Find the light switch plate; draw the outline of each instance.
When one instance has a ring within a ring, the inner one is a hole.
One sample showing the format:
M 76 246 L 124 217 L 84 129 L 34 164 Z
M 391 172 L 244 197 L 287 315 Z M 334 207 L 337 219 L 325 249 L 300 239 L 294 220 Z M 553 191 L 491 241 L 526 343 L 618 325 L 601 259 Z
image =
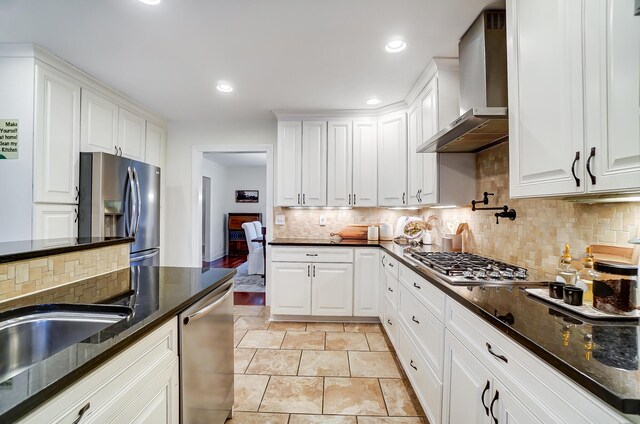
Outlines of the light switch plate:
M 285 215 L 276 215 L 275 218 L 275 225 L 285 225 Z
M 325 226 L 326 224 L 326 216 L 322 215 L 320 215 L 319 218 L 319 225 L 321 226 Z

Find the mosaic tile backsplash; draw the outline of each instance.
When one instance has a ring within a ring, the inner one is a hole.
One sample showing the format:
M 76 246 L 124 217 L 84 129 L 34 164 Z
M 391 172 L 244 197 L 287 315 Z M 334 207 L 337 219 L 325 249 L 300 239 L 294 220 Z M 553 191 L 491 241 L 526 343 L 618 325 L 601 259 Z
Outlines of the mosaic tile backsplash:
M 479 254 L 528 268 L 548 278 L 554 277 L 556 264 L 565 243 L 570 243 L 575 257 L 581 256 L 586 246 L 592 244 L 607 244 L 634 247 L 626 242 L 636 235 L 640 226 L 640 203 L 579 204 L 557 199 L 509 199 L 508 157 L 508 142 L 477 154 L 477 200 L 481 199 L 483 191 L 496 193 L 490 200 L 491 205 L 507 205 L 517 211 L 517 219 L 513 221 L 501 220 L 497 226 L 493 212 L 472 211 L 468 208 L 446 209 L 394 210 L 379 208 L 366 208 L 347 210 L 313 210 L 274 208 L 274 216 L 280 214 L 285 215 L 286 225 L 274 227 L 274 238 L 330 238 L 330 233 L 335 232 L 350 224 L 385 222 L 394 224 L 397 218 L 403 215 L 424 216 L 435 215 L 438 219 L 432 233 L 434 242 L 438 242 L 447 231 L 447 224 L 467 221 L 469 230 L 464 233 L 463 246 L 465 251 Z M 326 226 L 318 226 L 319 215 L 326 216 Z
M 129 267 L 129 256 L 130 250 L 129 243 L 117 245 L 26 260 L 0 264 L 0 302 L 20 296 L 37 292 Z

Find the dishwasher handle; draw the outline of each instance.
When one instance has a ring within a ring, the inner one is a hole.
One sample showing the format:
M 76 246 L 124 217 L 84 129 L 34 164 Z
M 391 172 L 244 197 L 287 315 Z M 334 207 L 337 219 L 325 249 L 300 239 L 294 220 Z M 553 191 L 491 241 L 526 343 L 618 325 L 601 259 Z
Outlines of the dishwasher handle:
M 196 320 L 206 315 L 210 310 L 214 308 L 218 305 L 226 300 L 229 296 L 233 294 L 233 281 L 227 284 L 227 288 L 223 291 L 224 295 L 223 295 L 213 302 L 206 305 L 202 308 L 195 312 L 183 318 L 183 323 L 185 326 L 189 324 L 189 322 Z

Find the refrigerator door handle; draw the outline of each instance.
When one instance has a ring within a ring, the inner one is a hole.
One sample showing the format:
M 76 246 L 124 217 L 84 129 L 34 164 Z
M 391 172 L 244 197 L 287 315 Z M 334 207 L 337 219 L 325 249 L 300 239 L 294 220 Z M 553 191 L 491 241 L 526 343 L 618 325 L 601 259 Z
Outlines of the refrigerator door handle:
M 128 236 L 135 237 L 134 228 L 135 221 L 134 220 L 134 216 L 137 216 L 138 212 L 137 209 L 137 205 L 134 201 L 135 191 L 135 186 L 134 175 L 131 167 L 129 166 L 127 169 L 129 181 L 129 186 L 130 194 L 129 199 L 130 205 L 129 209 L 131 212 L 129 220 Z
M 155 256 L 160 252 L 158 251 L 160 250 L 156 249 L 151 253 L 138 256 L 131 256 L 130 258 L 130 262 L 138 262 Z
M 135 167 L 133 167 L 133 174 L 135 178 L 135 182 L 137 197 L 137 212 L 135 230 L 134 237 L 137 236 L 139 228 L 141 215 L 142 204 L 141 197 L 141 193 L 139 179 L 137 171 Z

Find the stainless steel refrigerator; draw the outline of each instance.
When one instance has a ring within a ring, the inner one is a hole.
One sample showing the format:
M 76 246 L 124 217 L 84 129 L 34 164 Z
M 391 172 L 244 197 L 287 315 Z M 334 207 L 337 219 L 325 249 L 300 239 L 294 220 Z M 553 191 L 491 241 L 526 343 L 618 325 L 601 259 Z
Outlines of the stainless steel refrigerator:
M 80 164 L 79 223 L 78 231 L 79 237 L 104 237 L 127 236 L 136 237 L 131 246 L 130 265 L 159 265 L 160 199 L 160 168 L 137 161 L 105 153 L 80 153 Z

